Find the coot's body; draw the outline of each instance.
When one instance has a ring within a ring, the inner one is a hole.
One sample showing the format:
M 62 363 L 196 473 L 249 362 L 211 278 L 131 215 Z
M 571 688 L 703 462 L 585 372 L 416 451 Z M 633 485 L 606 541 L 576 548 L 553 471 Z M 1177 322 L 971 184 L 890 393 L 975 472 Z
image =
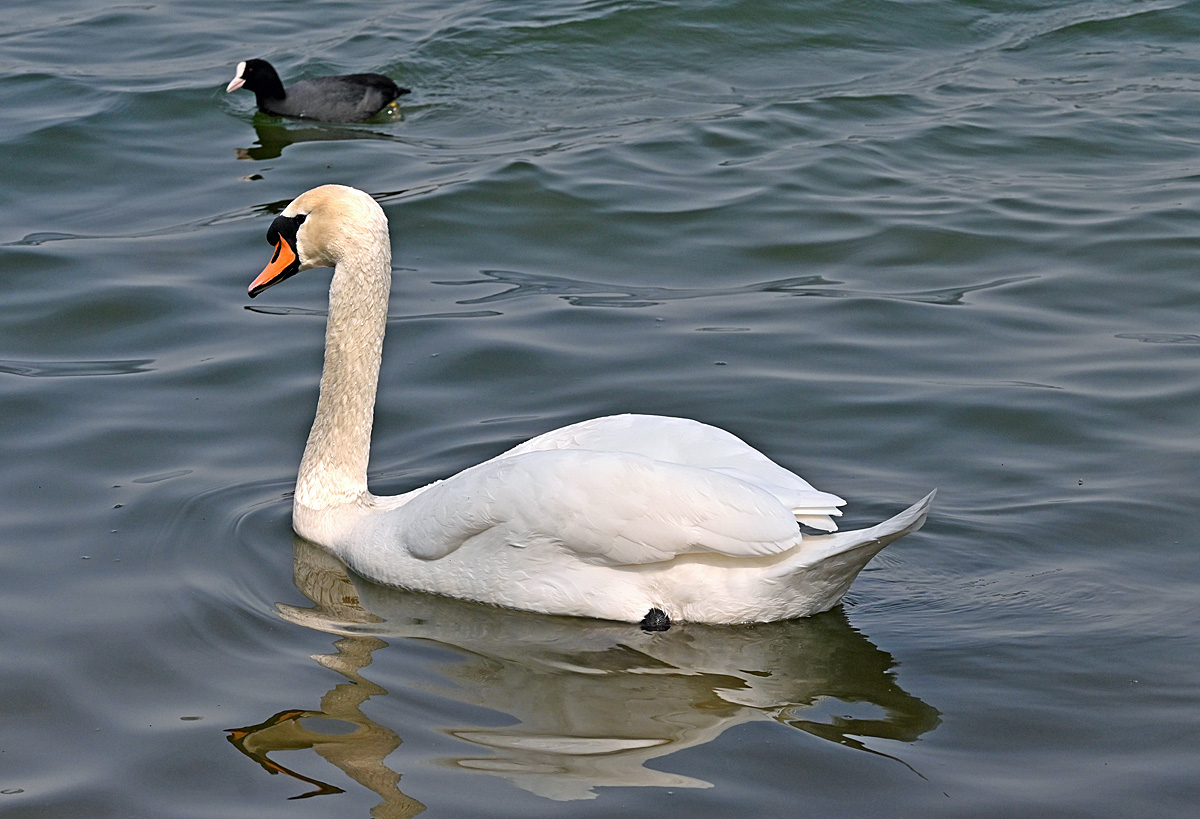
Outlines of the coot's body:
M 285 89 L 275 69 L 266 60 L 254 59 L 239 63 L 234 79 L 227 86 L 227 93 L 243 87 L 254 92 L 259 110 L 265 113 L 277 116 L 334 122 L 362 122 L 371 118 L 409 90 L 398 86 L 393 80 L 380 74 L 368 73 L 329 76 L 302 80 Z

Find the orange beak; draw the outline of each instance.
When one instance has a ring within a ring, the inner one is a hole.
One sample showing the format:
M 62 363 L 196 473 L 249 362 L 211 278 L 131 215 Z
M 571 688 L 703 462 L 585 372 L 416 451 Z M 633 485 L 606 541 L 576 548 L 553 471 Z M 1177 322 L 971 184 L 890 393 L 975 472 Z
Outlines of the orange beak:
M 248 294 L 252 299 L 264 290 L 298 272 L 299 260 L 295 250 L 283 235 L 279 235 L 276 240 L 274 253 L 270 262 L 258 277 L 249 285 Z

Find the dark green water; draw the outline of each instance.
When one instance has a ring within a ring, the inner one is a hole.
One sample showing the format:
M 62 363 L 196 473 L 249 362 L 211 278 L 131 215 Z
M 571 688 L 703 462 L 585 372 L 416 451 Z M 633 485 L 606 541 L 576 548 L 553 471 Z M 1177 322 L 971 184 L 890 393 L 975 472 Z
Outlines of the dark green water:
M 1196 524 L 1200 387 L 1200 5 L 1162 0 L 899 2 L 158 3 L 117 5 L 49 0 L 0 10 L 0 452 L 0 815 L 18 817 L 634 816 L 1192 817 L 1200 807 L 1200 552 Z M 929 525 L 876 557 L 838 610 L 805 621 L 736 629 L 682 627 L 658 636 L 608 624 L 537 617 L 354 585 L 323 555 L 292 544 L 289 494 L 315 401 L 328 274 L 307 273 L 249 304 L 244 289 L 270 256 L 264 236 L 273 214 L 300 192 L 329 181 L 375 193 L 392 221 L 396 271 L 372 461 L 374 489 L 395 493 L 453 473 L 534 434 L 584 417 L 626 411 L 688 415 L 730 429 L 849 503 L 846 525 L 870 524 L 939 487 Z M 256 119 L 250 95 L 223 93 L 238 60 L 267 56 L 287 79 L 344 71 L 382 71 L 413 90 L 398 121 L 343 127 Z

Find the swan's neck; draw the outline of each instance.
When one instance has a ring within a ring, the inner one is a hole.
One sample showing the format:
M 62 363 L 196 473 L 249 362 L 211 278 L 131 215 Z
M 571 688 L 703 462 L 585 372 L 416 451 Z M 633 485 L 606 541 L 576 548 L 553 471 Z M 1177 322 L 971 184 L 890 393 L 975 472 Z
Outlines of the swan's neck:
M 390 245 L 385 225 L 381 234 L 359 248 L 348 249 L 336 266 L 331 285 L 324 362 L 316 414 L 301 462 L 294 499 L 295 506 L 319 511 L 363 499 L 367 492 L 367 472 L 374 407 L 379 377 L 391 279 Z

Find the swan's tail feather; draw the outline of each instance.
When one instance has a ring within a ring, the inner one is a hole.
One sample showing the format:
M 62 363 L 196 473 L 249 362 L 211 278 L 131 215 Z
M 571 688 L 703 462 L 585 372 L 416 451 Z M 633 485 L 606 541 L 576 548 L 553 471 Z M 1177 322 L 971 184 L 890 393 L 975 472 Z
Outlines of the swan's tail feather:
M 890 543 L 922 527 L 936 493 L 936 489 L 909 508 L 889 519 L 870 528 L 816 536 L 806 536 L 802 542 L 796 558 L 780 565 L 774 573 L 773 582 L 788 584 L 792 575 L 803 579 L 803 605 L 796 608 L 787 616 L 804 616 L 827 610 L 838 603 L 859 573 L 874 556 Z
M 804 538 L 801 550 L 804 564 L 811 566 L 844 553 L 870 547 L 870 557 L 892 542 L 921 528 L 925 522 L 936 491 L 935 489 L 922 499 L 897 515 L 872 527 Z

